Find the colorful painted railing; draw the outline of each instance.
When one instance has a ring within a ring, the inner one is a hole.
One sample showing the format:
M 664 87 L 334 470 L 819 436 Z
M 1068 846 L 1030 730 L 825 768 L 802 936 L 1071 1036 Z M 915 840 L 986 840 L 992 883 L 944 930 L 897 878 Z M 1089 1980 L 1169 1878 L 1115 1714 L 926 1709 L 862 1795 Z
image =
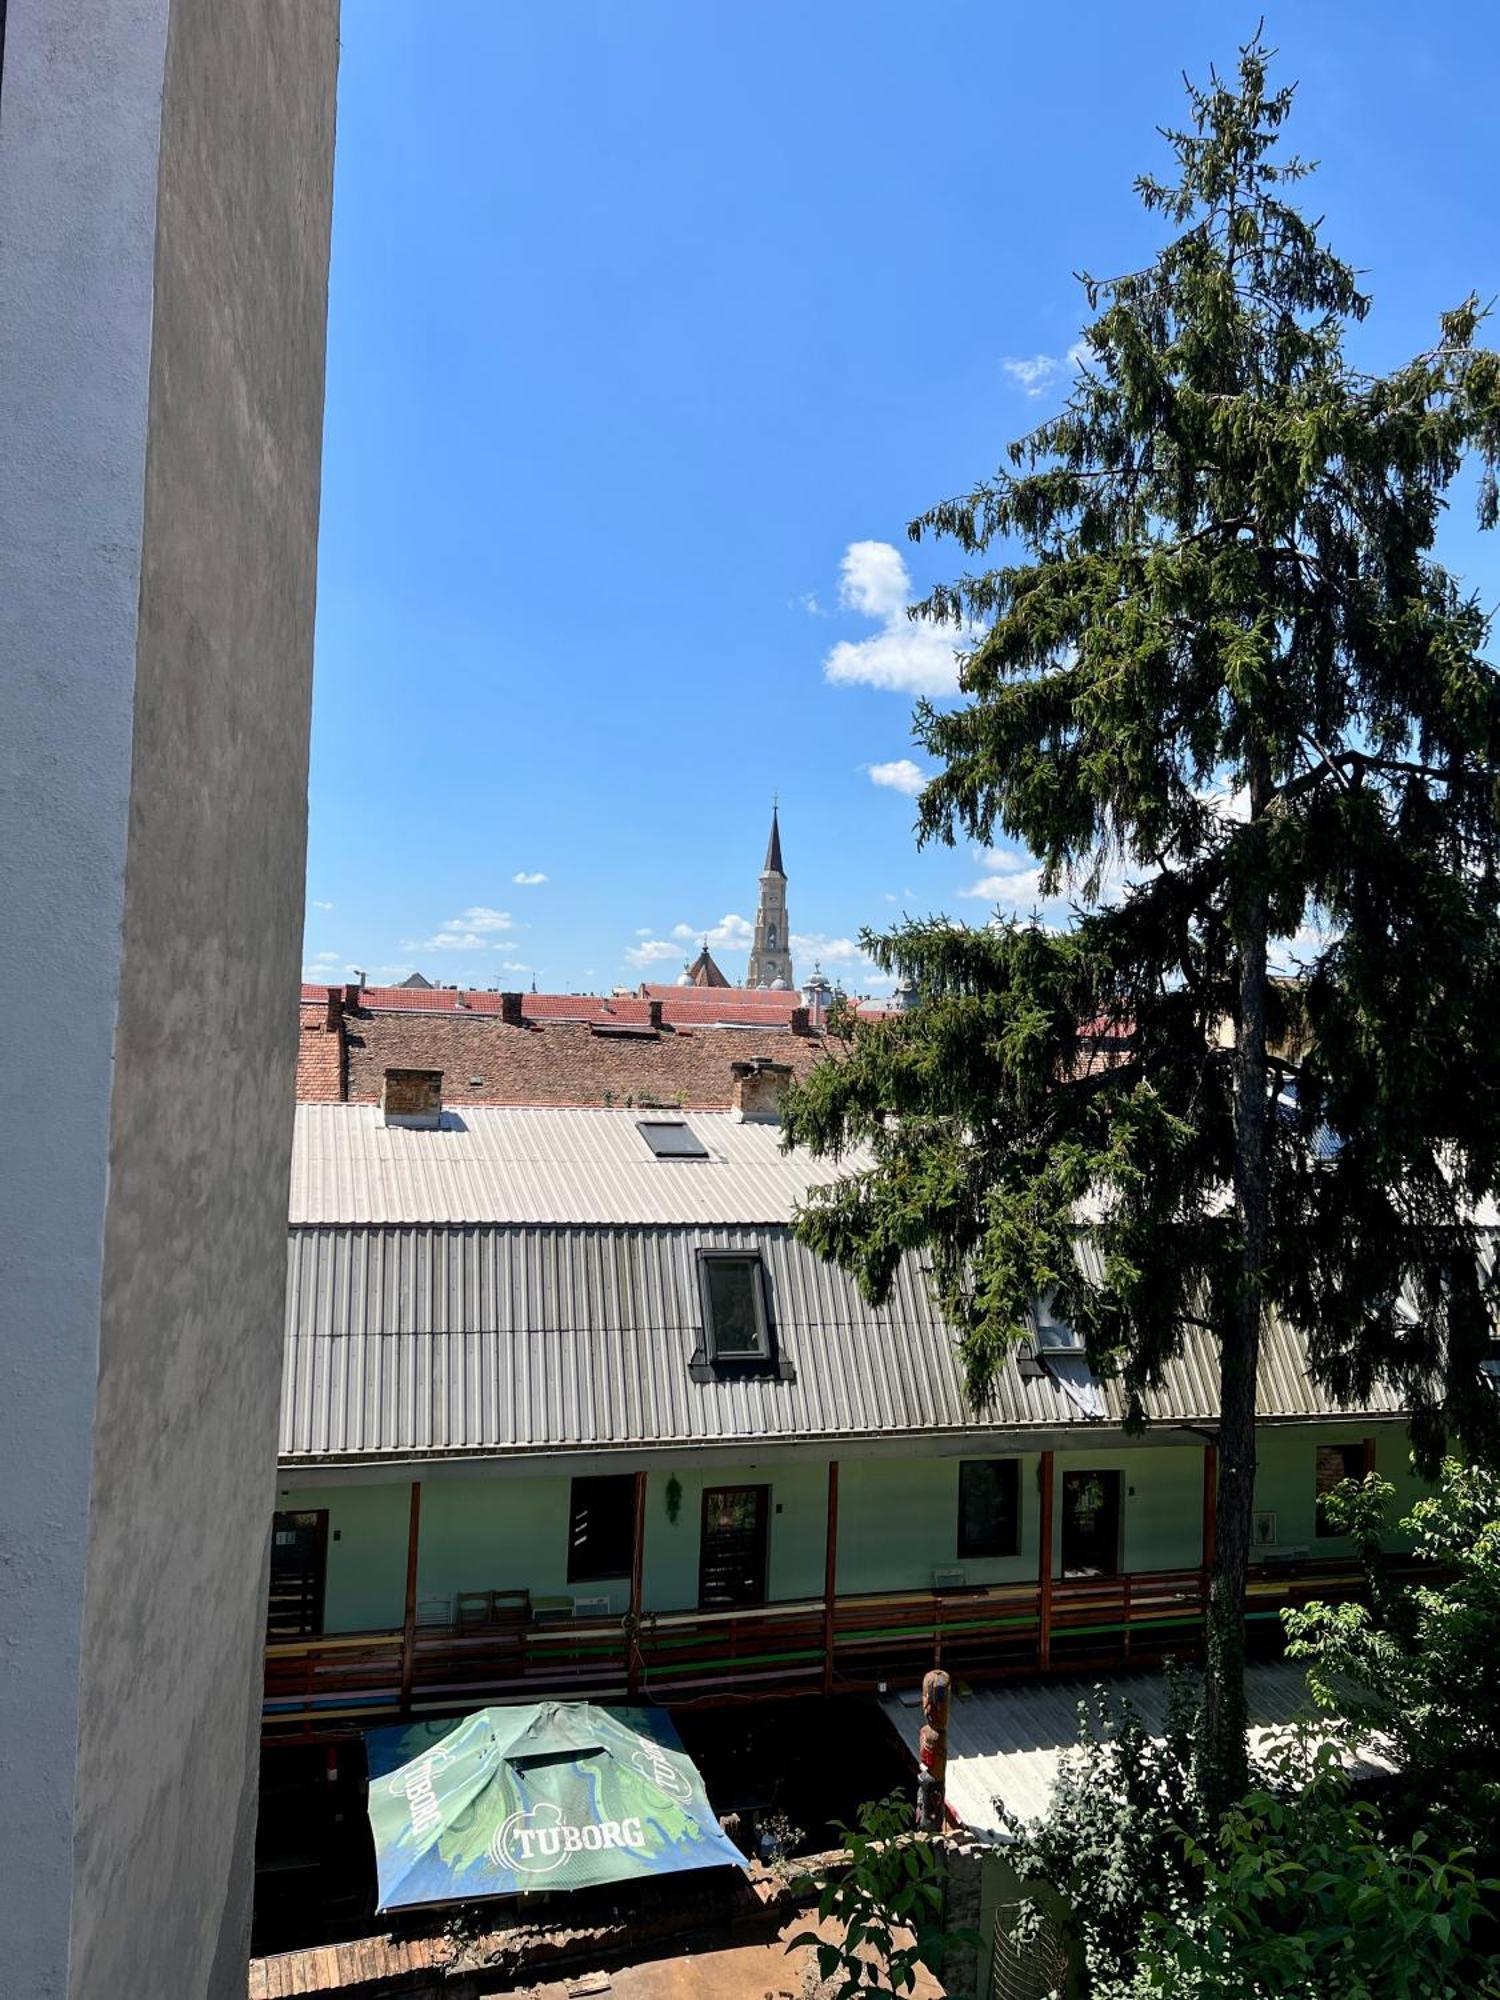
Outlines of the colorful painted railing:
M 532 1621 L 490 1631 L 391 1630 L 276 1642 L 266 1648 L 265 1725 L 268 1739 L 336 1733 L 405 1713 L 432 1713 L 545 1692 L 595 1698 L 706 1702 L 732 1695 L 865 1691 L 918 1676 L 937 1661 L 967 1680 L 1098 1669 L 1191 1655 L 1200 1643 L 1207 1579 L 1196 1569 L 1021 1583 L 958 1590 L 868 1594 L 774 1604 L 752 1610 L 647 1614 L 634 1632 L 626 1619 Z M 1274 1620 L 1285 1605 L 1359 1595 L 1363 1574 L 1347 1561 L 1253 1571 L 1245 1607 L 1251 1626 Z

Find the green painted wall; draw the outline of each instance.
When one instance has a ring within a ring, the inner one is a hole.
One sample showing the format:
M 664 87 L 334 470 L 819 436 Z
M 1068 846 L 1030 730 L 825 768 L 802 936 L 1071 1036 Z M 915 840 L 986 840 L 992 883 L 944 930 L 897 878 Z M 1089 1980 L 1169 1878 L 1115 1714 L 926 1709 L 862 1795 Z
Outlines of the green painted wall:
M 840 1463 L 838 1585 L 841 1593 L 928 1588 L 936 1568 L 961 1568 L 971 1584 L 1027 1580 L 1037 1575 L 1040 1454 L 1020 1453 L 1020 1553 L 1014 1558 L 960 1560 L 957 1553 L 959 1458 L 855 1459 Z M 612 1614 L 628 1608 L 629 1577 L 569 1586 L 566 1579 L 570 1478 L 509 1472 L 423 1482 L 418 1599 L 447 1599 L 468 1590 L 529 1588 L 535 1598 L 579 1594 L 607 1597 Z M 742 1464 L 676 1467 L 680 1493 L 675 1522 L 668 1513 L 670 1471 L 652 1471 L 647 1484 L 643 1601 L 652 1612 L 693 1608 L 697 1601 L 701 1510 L 704 1487 L 761 1484 L 769 1486 L 768 1578 L 773 1602 L 822 1595 L 827 1466 L 816 1462 L 763 1466 Z M 399 1626 L 403 1611 L 409 1487 L 403 1483 L 281 1489 L 280 1508 L 326 1507 L 330 1517 L 325 1624 L 329 1633 Z M 1066 1470 L 1116 1470 L 1122 1475 L 1122 1561 L 1128 1571 L 1197 1567 L 1201 1554 L 1202 1446 L 1184 1445 L 1057 1452 L 1053 1572 L 1061 1570 L 1062 1480 Z M 1314 1473 L 1317 1444 L 1377 1437 L 1377 1468 L 1397 1486 L 1397 1507 L 1404 1512 L 1422 1489 L 1410 1473 L 1404 1428 L 1358 1424 L 1261 1432 L 1255 1504 L 1277 1514 L 1277 1546 L 1335 1556 L 1347 1545 L 1314 1536 Z
M 402 1623 L 409 1519 L 409 1487 L 405 1483 L 380 1485 L 278 1490 L 277 1508 L 286 1511 L 328 1509 L 329 1519 L 324 1628 L 329 1633 L 387 1628 Z
M 1401 1518 L 1425 1489 L 1410 1469 L 1410 1448 L 1404 1427 L 1354 1423 L 1338 1426 L 1320 1426 L 1314 1430 L 1283 1428 L 1262 1430 L 1257 1443 L 1256 1507 L 1276 1513 L 1276 1546 L 1283 1549 L 1306 1548 L 1310 1557 L 1334 1556 L 1347 1552 L 1350 1545 L 1344 1540 L 1315 1535 L 1316 1453 L 1320 1443 L 1359 1443 L 1366 1437 L 1376 1438 L 1376 1470 L 1396 1488 L 1392 1518 Z
M 959 1459 L 847 1460 L 840 1468 L 838 1582 L 840 1593 L 931 1588 L 934 1568 L 963 1568 L 966 1581 L 976 1584 L 1028 1579 L 1037 1575 L 1038 1474 L 1039 1454 L 1009 1454 L 1020 1459 L 1020 1553 L 1016 1558 L 960 1559 L 957 1554 L 958 1528 Z
M 669 1474 L 653 1473 L 648 1481 L 643 1588 L 645 1610 L 662 1611 L 695 1608 L 698 1600 L 698 1567 L 703 1489 L 747 1485 L 769 1485 L 768 1548 L 768 1594 L 773 1601 L 820 1596 L 823 1590 L 826 1507 L 826 1467 L 815 1463 L 756 1468 L 753 1464 L 679 1468 L 676 1474 L 682 1490 L 677 1522 L 673 1526 L 665 1509 Z

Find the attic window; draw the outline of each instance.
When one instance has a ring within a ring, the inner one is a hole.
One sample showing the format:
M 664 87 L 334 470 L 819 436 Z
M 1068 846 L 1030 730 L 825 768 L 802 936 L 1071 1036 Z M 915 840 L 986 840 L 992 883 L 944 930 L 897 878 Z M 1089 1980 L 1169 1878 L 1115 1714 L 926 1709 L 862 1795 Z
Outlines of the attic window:
M 705 1159 L 709 1157 L 708 1150 L 684 1120 L 637 1121 L 637 1129 L 645 1140 L 653 1155 L 658 1159 Z
M 1072 1326 L 1057 1316 L 1055 1305 L 1055 1292 L 1050 1290 L 1035 1301 L 1033 1311 L 1036 1328 L 1036 1347 L 1038 1354 L 1081 1354 L 1085 1352 L 1084 1342 Z
M 701 1258 L 708 1351 L 713 1363 L 766 1362 L 772 1358 L 761 1263 L 757 1255 L 707 1254 Z

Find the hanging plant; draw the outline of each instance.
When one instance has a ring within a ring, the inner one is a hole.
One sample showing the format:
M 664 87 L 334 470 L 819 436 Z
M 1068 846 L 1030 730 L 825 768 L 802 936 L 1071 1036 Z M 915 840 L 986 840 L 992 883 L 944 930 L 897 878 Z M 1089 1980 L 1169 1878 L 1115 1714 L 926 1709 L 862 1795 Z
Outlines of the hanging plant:
M 677 1523 L 681 1510 L 683 1491 L 680 1480 L 675 1473 L 670 1476 L 665 1489 L 665 1507 L 668 1520 L 673 1526 Z

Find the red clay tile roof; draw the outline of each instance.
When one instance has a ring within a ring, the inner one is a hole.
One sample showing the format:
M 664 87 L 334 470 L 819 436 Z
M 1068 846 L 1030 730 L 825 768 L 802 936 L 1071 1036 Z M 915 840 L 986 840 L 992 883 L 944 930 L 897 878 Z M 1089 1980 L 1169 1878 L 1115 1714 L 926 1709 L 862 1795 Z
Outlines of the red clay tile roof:
M 579 1019 L 647 1025 L 651 1000 L 661 1002 L 663 1023 L 707 1024 L 730 1021 L 788 1024 L 802 1004 L 801 995 L 740 988 L 680 988 L 673 986 L 647 986 L 644 996 L 603 996 L 527 993 L 520 995 L 523 1017 L 532 1021 Z M 470 989 L 381 987 L 361 989 L 360 1004 L 366 1009 L 445 1015 L 499 1015 L 502 1011 L 503 994 Z M 322 1002 L 329 989 L 319 985 L 303 984 L 303 1002 Z
M 732 1102 L 732 1063 L 767 1058 L 802 1074 L 824 1053 L 822 1033 L 790 1026 L 791 1008 L 740 1011 L 706 1003 L 736 998 L 734 991 L 682 995 L 689 1005 L 660 1004 L 660 1024 L 655 1024 L 649 999 L 523 995 L 524 1026 L 500 1019 L 501 995 L 464 991 L 462 1008 L 453 990 L 366 989 L 354 1009 L 332 988 L 338 1026 L 328 1030 L 329 988 L 304 986 L 297 1097 L 304 1101 L 378 1102 L 387 1067 L 440 1068 L 446 1104 L 583 1105 L 653 1101 L 701 1109 L 728 1108 Z

